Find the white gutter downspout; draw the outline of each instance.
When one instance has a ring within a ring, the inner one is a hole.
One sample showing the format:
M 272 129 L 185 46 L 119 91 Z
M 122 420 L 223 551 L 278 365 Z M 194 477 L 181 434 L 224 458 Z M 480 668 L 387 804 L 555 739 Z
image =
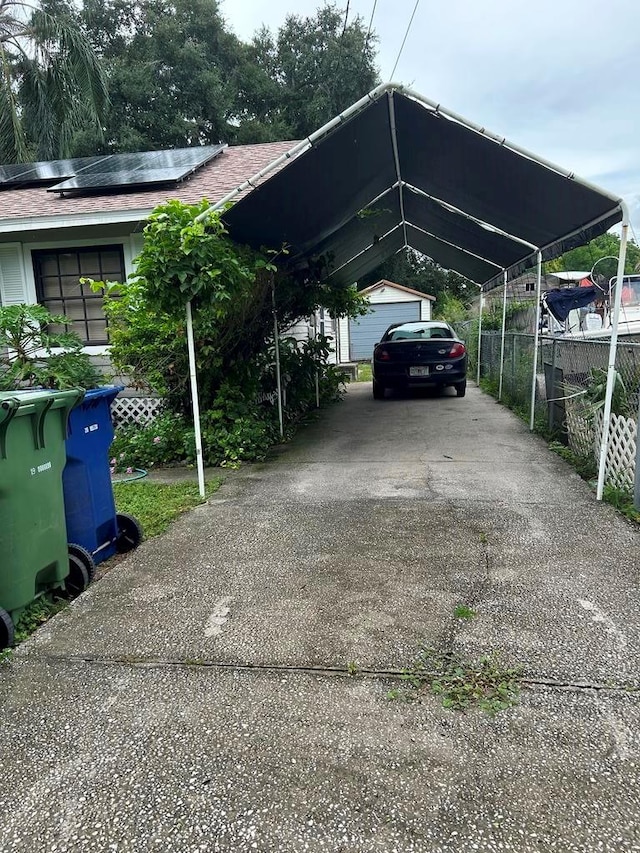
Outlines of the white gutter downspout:
M 503 300 L 502 323 L 501 340 L 500 363 L 498 401 L 501 401 L 502 396 L 504 365 L 505 336 L 506 328 L 507 287 L 507 271 L 505 268 L 504 273 L 504 285 Z
M 541 296 L 542 266 L 542 252 L 538 249 L 537 256 L 537 278 L 536 299 L 537 303 L 536 314 L 536 320 L 534 340 L 533 366 L 532 375 L 531 400 L 531 406 L 529 427 L 532 432 L 534 428 L 536 387 L 537 383 L 537 364 L 540 330 L 541 304 L 540 306 Z
M 617 270 L 612 329 L 610 342 L 607 381 L 603 419 L 603 427 L 600 450 L 599 467 L 596 498 L 602 501 L 606 469 L 606 465 L 609 441 L 612 402 L 616 373 L 615 367 L 617 354 L 618 328 L 621 304 L 622 289 L 627 247 L 629 223 L 629 210 L 623 201 L 620 206 L 623 214 L 621 236 Z

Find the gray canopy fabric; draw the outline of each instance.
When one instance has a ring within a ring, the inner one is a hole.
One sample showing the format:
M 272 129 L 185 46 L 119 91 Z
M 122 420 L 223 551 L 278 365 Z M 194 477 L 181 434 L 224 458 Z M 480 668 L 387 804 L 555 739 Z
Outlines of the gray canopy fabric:
M 489 133 L 403 87 L 386 83 L 295 149 L 285 166 L 226 211 L 223 217 L 234 240 L 254 246 L 275 249 L 287 245 L 289 262 L 295 266 L 325 261 L 328 281 L 337 285 L 349 285 L 403 247 L 413 247 L 446 268 L 456 270 L 488 290 L 516 276 L 536 262 L 538 249 L 546 261 L 607 231 L 622 219 L 622 200 L 601 190 Z

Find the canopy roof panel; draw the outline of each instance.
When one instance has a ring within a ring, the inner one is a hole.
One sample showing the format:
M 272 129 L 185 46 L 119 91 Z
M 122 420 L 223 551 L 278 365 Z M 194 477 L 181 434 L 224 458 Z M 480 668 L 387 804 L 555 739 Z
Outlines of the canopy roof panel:
M 403 247 L 413 247 L 446 268 L 455 270 L 487 289 L 519 274 L 534 263 L 538 249 L 546 261 L 599 235 L 622 219 L 622 200 L 493 135 L 398 84 L 384 84 L 288 153 L 288 164 L 225 212 L 224 218 L 233 239 L 258 248 L 288 246 L 290 263 L 298 265 L 324 258 L 330 283 L 349 285 Z M 233 198 L 233 194 L 215 206 L 219 207 Z M 281 165 L 283 157 L 271 165 Z

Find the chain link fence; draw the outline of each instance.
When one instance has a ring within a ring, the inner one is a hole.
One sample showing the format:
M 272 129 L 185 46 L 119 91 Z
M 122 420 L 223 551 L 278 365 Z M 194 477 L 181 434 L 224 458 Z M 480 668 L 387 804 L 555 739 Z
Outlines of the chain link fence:
M 598 403 L 604 399 L 609 352 L 609 340 L 569 340 L 541 336 L 539 340 L 534 401 L 534 423 L 539 430 L 555 436 L 575 453 L 596 464 L 598 460 L 602 429 Z M 501 400 L 528 421 L 531 415 L 534 345 L 534 335 L 517 332 L 506 332 L 503 351 L 500 331 L 487 331 L 482 334 L 480 358 L 480 377 L 487 390 L 495 396 L 499 395 L 502 365 Z M 640 343 L 623 339 L 618 342 L 616 369 L 622 381 L 614 393 L 610 451 L 607 463 L 607 482 L 628 489 L 633 487 L 640 383 Z M 470 338 L 470 374 L 477 370 L 477 343 Z

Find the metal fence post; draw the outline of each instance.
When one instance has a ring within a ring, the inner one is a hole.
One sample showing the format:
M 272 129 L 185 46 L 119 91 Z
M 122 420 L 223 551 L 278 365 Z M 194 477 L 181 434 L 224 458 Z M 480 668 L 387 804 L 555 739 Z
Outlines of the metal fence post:
M 640 404 L 637 419 L 636 444 L 635 468 L 634 475 L 634 505 L 635 509 L 640 509 Z
M 557 342 L 554 338 L 552 342 L 551 369 L 551 381 L 550 385 L 551 389 L 551 401 L 547 401 L 548 409 L 548 426 L 550 431 L 553 432 L 555 428 L 555 419 L 556 405 L 555 401 L 558 396 L 558 389 L 556 383 L 556 356 Z

